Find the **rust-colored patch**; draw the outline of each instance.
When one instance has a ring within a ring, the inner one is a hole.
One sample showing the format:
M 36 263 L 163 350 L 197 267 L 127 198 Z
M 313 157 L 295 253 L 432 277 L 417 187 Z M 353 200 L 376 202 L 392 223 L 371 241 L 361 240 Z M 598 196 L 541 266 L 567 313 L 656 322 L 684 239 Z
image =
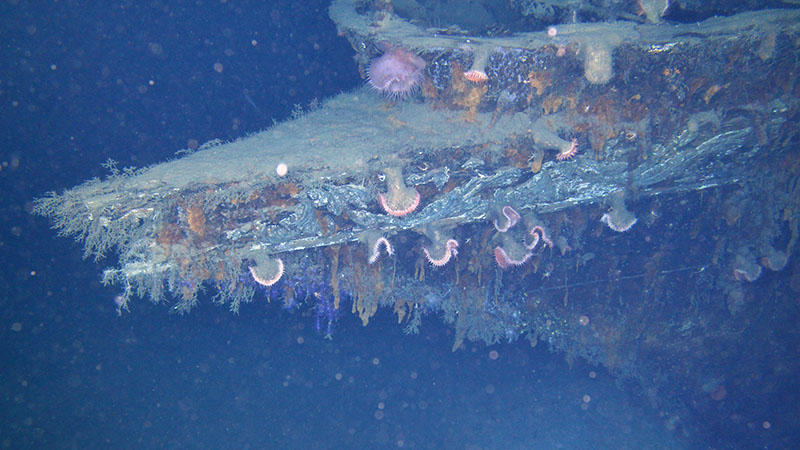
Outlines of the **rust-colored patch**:
M 528 75 L 527 80 L 523 82 L 529 85 L 531 89 L 527 98 L 529 104 L 530 103 L 535 92 L 536 96 L 542 96 L 547 88 L 552 85 L 552 76 L 547 72 L 539 72 L 531 71 Z
M 523 152 L 518 149 L 514 147 L 509 147 L 504 149 L 504 158 L 512 163 L 514 167 L 520 168 L 525 168 L 528 164 L 528 157 L 527 152 Z
M 407 308 L 410 312 L 410 304 L 408 308 L 406 302 L 404 299 L 398 298 L 394 306 L 394 311 L 398 317 L 398 324 L 402 323 L 404 319 L 407 314 Z
M 573 110 L 577 107 L 578 103 L 577 97 L 575 96 L 566 96 L 565 99 L 566 100 L 568 109 Z
M 225 266 L 223 262 L 219 261 L 217 265 L 217 271 L 215 274 L 215 280 L 219 282 L 223 280 L 225 276 Z
M 169 223 L 165 223 L 159 230 L 157 234 L 156 242 L 163 247 L 168 247 L 174 244 L 183 239 L 183 234 L 180 228 L 175 224 Z
M 629 121 L 638 122 L 646 117 L 648 110 L 647 104 L 641 101 L 642 98 L 640 94 L 636 94 L 627 99 L 625 106 L 619 113 L 620 117 Z
M 296 202 L 292 199 L 303 191 L 301 187 L 294 183 L 288 182 L 290 183 L 283 183 L 270 186 L 262 190 L 259 197 L 263 199 L 265 205 L 280 207 L 286 207 L 293 206 Z
M 708 104 L 713 97 L 722 89 L 727 88 L 731 83 L 727 83 L 722 85 L 715 84 L 708 88 L 705 93 L 703 97 L 704 103 Z
M 436 98 L 438 94 L 436 89 L 432 82 L 426 77 L 422 84 L 422 88 L 421 92 L 423 97 L 426 98 L 432 99 Z
M 376 271 L 365 270 L 364 264 L 358 263 L 354 265 L 353 275 L 354 279 L 353 282 L 355 289 L 355 297 L 352 308 L 352 312 L 358 314 L 364 326 L 368 325 L 369 319 L 376 313 L 380 296 L 384 287 L 382 278 L 380 272 Z
M 575 127 L 576 132 L 587 132 L 590 144 L 594 152 L 594 156 L 596 160 L 600 160 L 603 156 L 602 151 L 607 140 L 616 137 L 619 133 L 618 129 L 622 120 L 621 113 L 617 105 L 617 98 L 616 100 L 611 93 L 590 99 L 580 105 L 578 110 L 581 114 L 592 118 L 593 120 L 578 124 Z M 640 107 L 641 103 L 637 101 L 639 97 L 635 95 L 628 99 L 626 106 L 623 110 L 627 110 L 630 105 L 637 105 L 632 107 L 638 115 L 642 110 Z M 595 124 L 588 127 L 589 123 Z
M 325 236 L 329 235 L 329 230 L 327 218 L 325 214 L 321 211 L 316 209 L 314 211 L 315 217 L 317 221 L 321 227 L 322 235 Z
M 201 206 L 197 205 L 191 205 L 187 210 L 187 219 L 189 226 L 190 230 L 196 234 L 197 236 L 202 237 L 205 235 L 206 227 L 206 218 L 204 214 Z
M 281 196 L 296 197 L 301 191 L 302 193 L 302 188 L 295 183 L 289 183 L 279 184 L 274 186 L 275 193 Z
M 407 127 L 408 123 L 399 119 L 398 119 L 392 115 L 389 115 L 387 119 L 392 125 L 398 128 L 403 127 Z
M 451 66 L 451 85 L 452 105 L 468 109 L 464 117 L 466 121 L 471 122 L 475 121 L 478 106 L 489 87 L 485 84 L 477 84 L 468 82 L 460 65 L 454 62 Z
M 284 307 L 289 308 L 293 306 L 295 301 L 296 293 L 293 287 L 288 285 L 284 285 L 283 290 L 284 290 L 283 297 Z M 267 298 L 269 302 L 269 297 L 267 297 Z
M 186 286 L 182 287 L 182 296 L 183 300 L 188 301 L 192 299 L 196 291 L 192 286 Z
M 488 87 L 484 85 L 471 88 L 465 96 L 456 103 L 468 110 L 464 117 L 467 122 L 474 122 L 477 114 L 477 108 L 488 89 Z
M 460 185 L 459 182 L 453 179 L 450 179 L 441 190 L 438 194 L 440 194 L 445 194 L 451 191 Z M 434 192 L 433 192 L 428 195 L 424 196 L 425 197 L 434 197 L 438 193 Z
M 697 90 L 708 82 L 708 79 L 704 77 L 698 77 L 691 80 L 688 84 L 689 88 L 688 95 L 690 98 Z
M 533 154 L 529 160 L 530 162 L 530 167 L 533 174 L 538 173 L 541 169 L 543 161 L 544 153 L 541 149 L 536 149 Z
M 337 244 L 337 246 L 331 246 L 328 250 L 331 262 L 330 269 L 331 267 L 331 285 L 334 298 L 334 308 L 337 309 L 339 308 L 340 300 L 340 295 L 338 283 L 338 274 L 339 252 L 340 248 Z
M 764 62 L 773 57 L 775 53 L 777 35 L 774 31 L 772 32 L 766 32 L 763 36 L 761 40 L 760 44 L 756 52 L 760 59 Z
M 546 115 L 557 112 L 562 104 L 564 99 L 558 95 L 552 94 L 543 100 L 542 105 L 543 113 Z

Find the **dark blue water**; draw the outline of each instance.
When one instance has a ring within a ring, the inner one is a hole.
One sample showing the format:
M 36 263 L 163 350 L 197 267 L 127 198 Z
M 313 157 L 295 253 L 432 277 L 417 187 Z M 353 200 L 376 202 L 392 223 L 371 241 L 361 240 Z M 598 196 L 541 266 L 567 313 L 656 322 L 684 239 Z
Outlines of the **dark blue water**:
M 109 159 L 119 168 L 155 164 L 175 156 L 175 151 L 218 138 L 226 141 L 263 129 L 327 97 L 362 86 L 352 50 L 327 17 L 328 1 L 282 1 L 58 2 L 5 1 L 0 7 L 0 144 L 0 223 L 0 353 L 0 447 L 11 448 L 676 448 L 689 447 L 766 448 L 791 442 L 799 422 L 796 385 L 785 381 L 798 354 L 782 354 L 788 363 L 753 369 L 764 376 L 751 383 L 774 382 L 762 404 L 742 406 L 740 421 L 722 404 L 685 411 L 681 418 L 665 413 L 638 388 L 583 360 L 570 358 L 543 343 L 532 348 L 526 340 L 492 346 L 471 342 L 451 353 L 454 332 L 435 317 L 427 316 L 418 335 L 405 335 L 391 311 L 381 309 L 366 328 L 347 306 L 336 322 L 332 340 L 316 329 L 314 312 L 285 309 L 261 296 L 235 314 L 212 304 L 210 292 L 189 315 L 170 314 L 168 306 L 135 300 L 129 314 L 117 315 L 114 299 L 120 288 L 101 286 L 98 271 L 115 260 L 83 260 L 80 244 L 54 235 L 46 220 L 29 214 L 33 198 L 107 174 Z M 760 335 L 768 353 L 770 342 L 797 342 L 795 315 L 782 316 L 777 335 Z M 781 417 L 760 417 L 747 412 L 771 410 Z M 679 399 L 690 407 L 692 395 L 705 398 L 708 393 L 697 392 Z M 767 314 L 760 319 L 774 327 L 776 318 Z

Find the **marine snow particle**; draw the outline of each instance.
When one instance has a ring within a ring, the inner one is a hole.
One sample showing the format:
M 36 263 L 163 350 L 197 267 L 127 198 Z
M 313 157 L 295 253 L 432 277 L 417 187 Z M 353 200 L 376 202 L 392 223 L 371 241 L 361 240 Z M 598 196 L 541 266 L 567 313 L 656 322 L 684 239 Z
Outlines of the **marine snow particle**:
M 281 177 L 285 176 L 288 172 L 288 167 L 285 163 L 281 162 L 276 167 L 276 172 L 279 177 Z

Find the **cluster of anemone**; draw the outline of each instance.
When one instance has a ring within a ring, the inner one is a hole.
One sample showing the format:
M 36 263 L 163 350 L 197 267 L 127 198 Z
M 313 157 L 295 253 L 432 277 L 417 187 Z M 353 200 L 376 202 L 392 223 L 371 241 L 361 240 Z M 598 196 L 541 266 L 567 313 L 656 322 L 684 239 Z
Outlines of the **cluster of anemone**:
M 501 244 L 494 248 L 494 254 L 495 260 L 499 267 L 503 269 L 523 265 L 534 256 L 535 249 L 544 247 L 553 248 L 553 242 L 548 236 L 543 225 L 531 215 L 526 221 L 513 207 L 506 205 L 500 211 L 493 223 L 498 233 Z M 528 222 L 528 226 L 524 227 L 527 232 L 522 235 L 512 230 L 521 221 Z

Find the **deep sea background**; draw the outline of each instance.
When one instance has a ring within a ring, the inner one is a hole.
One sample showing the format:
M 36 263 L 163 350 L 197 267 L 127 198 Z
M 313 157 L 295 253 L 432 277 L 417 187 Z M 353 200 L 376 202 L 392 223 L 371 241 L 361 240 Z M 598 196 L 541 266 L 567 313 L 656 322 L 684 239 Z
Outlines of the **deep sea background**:
M 130 312 L 118 317 L 114 300 L 120 288 L 100 285 L 100 271 L 115 260 L 83 260 L 81 245 L 52 231 L 46 220 L 30 214 L 32 200 L 51 190 L 60 191 L 109 172 L 102 165 L 111 158 L 121 167 L 151 165 L 173 157 L 176 151 L 214 139 L 231 140 L 289 118 L 294 109 L 363 85 L 348 41 L 338 36 L 327 14 L 328 1 L 40 1 L 2 0 L 0 7 L 0 141 L 0 262 L 0 448 L 533 448 L 680 448 L 690 441 L 669 430 L 658 412 L 603 369 L 550 352 L 544 344 L 531 348 L 526 340 L 490 347 L 468 342 L 465 350 L 452 353 L 453 331 L 434 317 L 425 317 L 419 336 L 405 336 L 391 311 L 381 309 L 366 328 L 346 305 L 330 341 L 314 329 L 313 315 L 285 310 L 258 297 L 236 314 L 212 304 L 209 293 L 189 315 L 170 314 L 168 306 L 135 299 Z

